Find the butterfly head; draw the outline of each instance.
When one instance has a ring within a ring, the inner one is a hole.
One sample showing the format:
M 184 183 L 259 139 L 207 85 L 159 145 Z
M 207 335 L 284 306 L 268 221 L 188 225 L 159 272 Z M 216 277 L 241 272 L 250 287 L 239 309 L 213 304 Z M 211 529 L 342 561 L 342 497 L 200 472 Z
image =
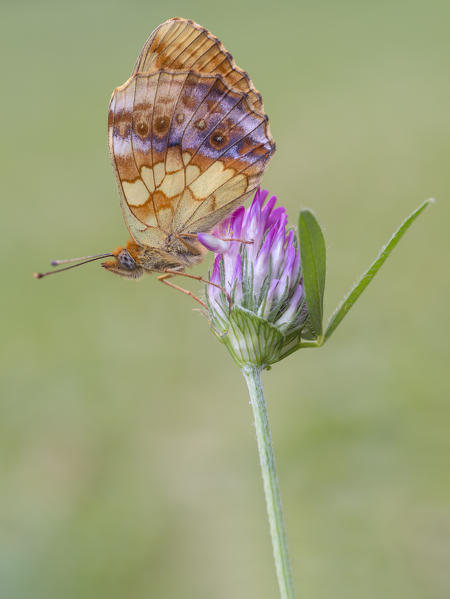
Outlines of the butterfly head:
M 120 246 L 113 251 L 112 254 L 113 259 L 101 263 L 101 266 L 107 270 L 113 273 L 126 278 L 139 278 L 143 275 L 144 270 L 140 264 L 137 245 L 128 242 L 126 249 Z

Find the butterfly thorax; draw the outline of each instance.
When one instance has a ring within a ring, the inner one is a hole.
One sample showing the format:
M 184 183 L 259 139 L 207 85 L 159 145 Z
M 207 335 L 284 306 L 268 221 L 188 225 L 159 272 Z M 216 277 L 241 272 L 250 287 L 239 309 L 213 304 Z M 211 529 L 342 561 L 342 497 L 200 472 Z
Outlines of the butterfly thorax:
M 143 274 L 156 272 L 163 273 L 170 271 L 180 271 L 201 261 L 205 250 L 197 240 L 186 237 L 168 233 L 166 241 L 161 247 L 142 246 L 130 240 L 125 247 L 119 246 L 112 253 L 113 259 L 102 263 L 103 267 L 113 273 L 128 278 L 140 278 Z

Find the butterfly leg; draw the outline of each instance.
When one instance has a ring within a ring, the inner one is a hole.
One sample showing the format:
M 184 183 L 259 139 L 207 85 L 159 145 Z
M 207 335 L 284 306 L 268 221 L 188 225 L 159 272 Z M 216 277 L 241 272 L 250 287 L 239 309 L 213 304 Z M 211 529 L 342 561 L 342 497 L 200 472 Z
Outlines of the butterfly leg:
M 191 297 L 196 301 L 201 304 L 203 308 L 207 309 L 206 304 L 202 301 L 190 291 L 183 288 L 171 282 L 167 281 L 167 279 L 173 277 L 174 275 L 180 273 L 168 273 L 158 276 L 157 280 L 165 284 L 170 287 L 179 291 Z
M 255 240 L 245 240 L 237 238 L 232 237 L 230 238 L 224 238 L 218 237 L 221 241 L 230 242 L 239 242 L 245 244 L 253 244 Z M 191 238 L 197 240 L 197 234 L 185 233 L 184 232 L 182 236 Z M 182 241 L 181 237 L 177 235 L 178 238 Z
M 182 276 L 199 281 L 204 283 L 215 287 L 221 290 L 225 295 L 227 299 L 229 306 L 231 312 L 232 302 L 231 297 L 225 289 L 221 286 L 217 284 L 207 280 L 200 276 L 187 273 L 179 271 L 172 271 L 168 269 L 164 269 L 163 271 L 171 276 Z M 198 298 L 194 298 L 199 302 Z
M 173 271 L 168 269 L 164 269 L 164 272 L 170 274 L 170 276 L 182 276 L 202 282 L 216 287 L 220 289 L 226 293 L 226 291 L 219 285 L 207 280 L 200 276 L 187 273 L 179 271 Z
M 229 242 L 239 242 L 245 244 L 253 244 L 254 242 L 254 240 L 246 240 L 235 238 L 221 238 L 222 241 Z

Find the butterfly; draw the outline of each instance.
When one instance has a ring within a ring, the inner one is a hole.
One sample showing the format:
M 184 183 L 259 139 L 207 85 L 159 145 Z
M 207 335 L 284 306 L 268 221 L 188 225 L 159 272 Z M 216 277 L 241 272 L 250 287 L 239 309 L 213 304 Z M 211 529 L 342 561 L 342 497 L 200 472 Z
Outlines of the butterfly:
M 160 279 L 176 274 L 201 261 L 206 250 L 197 239 L 197 234 L 210 231 L 254 192 L 275 149 L 262 99 L 246 72 L 239 68 L 221 42 L 206 29 L 191 20 L 175 17 L 159 25 L 148 38 L 127 81 L 113 91 L 108 111 L 108 133 L 110 156 L 117 181 L 122 213 L 132 240 L 109 253 L 77 259 L 54 261 L 52 265 L 84 260 L 78 264 L 36 275 L 40 277 L 105 257 L 113 258 L 101 264 L 106 270 L 126 278 L 139 278 L 145 273 L 165 273 Z

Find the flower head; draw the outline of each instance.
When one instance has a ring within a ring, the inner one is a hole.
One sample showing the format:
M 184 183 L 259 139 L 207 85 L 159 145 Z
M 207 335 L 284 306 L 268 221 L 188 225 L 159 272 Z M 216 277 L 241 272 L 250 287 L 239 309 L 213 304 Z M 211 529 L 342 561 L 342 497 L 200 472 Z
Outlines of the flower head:
M 213 235 L 200 233 L 197 238 L 207 247 L 216 253 L 210 281 L 214 285 L 207 285 L 206 294 L 210 320 L 214 331 L 227 346 L 239 365 L 250 364 L 267 366 L 281 359 L 286 352 L 299 341 L 301 331 L 307 316 L 298 242 L 294 231 L 287 228 L 288 220 L 286 210 L 281 206 L 275 207 L 277 199 L 274 195 L 268 199 L 268 191 L 258 191 L 248 209 L 240 207 L 214 230 Z

